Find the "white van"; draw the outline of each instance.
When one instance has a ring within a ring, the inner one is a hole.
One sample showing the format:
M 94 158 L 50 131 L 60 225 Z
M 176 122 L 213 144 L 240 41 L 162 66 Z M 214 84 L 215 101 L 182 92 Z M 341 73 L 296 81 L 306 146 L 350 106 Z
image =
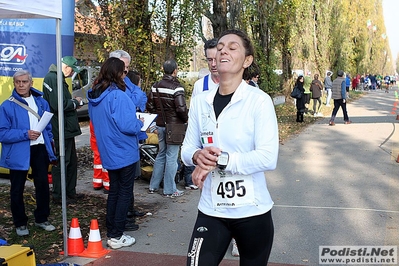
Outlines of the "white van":
M 100 70 L 100 67 L 80 67 L 80 73 L 74 73 L 72 77 L 72 98 L 78 97 L 82 97 L 84 105 L 79 109 L 77 110 L 78 116 L 84 118 L 88 117 L 88 109 L 87 102 L 88 104 L 87 95 L 87 91 L 90 89 Z

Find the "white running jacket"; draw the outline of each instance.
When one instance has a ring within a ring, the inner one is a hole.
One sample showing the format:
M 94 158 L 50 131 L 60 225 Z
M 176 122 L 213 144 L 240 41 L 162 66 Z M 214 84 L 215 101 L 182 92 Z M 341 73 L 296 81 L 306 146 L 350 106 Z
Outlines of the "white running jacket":
M 272 208 L 273 202 L 267 187 L 264 171 L 275 170 L 277 163 L 279 143 L 277 121 L 273 103 L 269 95 L 259 89 L 249 85 L 243 80 L 233 95 L 230 103 L 225 107 L 216 121 L 213 105 L 213 100 L 217 90 L 206 91 L 193 98 L 189 113 L 188 127 L 182 148 L 181 155 L 184 164 L 190 166 L 194 165 L 192 161 L 193 154 L 199 149 L 208 146 L 215 146 L 229 153 L 229 160 L 226 169 L 222 172 L 216 169 L 209 174 L 204 183 L 198 208 L 202 212 L 211 216 L 227 218 L 244 218 L 266 213 Z

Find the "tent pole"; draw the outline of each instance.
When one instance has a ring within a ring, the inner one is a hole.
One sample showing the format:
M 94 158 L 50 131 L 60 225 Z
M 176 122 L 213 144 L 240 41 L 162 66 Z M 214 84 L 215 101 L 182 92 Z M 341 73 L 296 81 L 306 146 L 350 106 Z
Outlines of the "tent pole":
M 66 191 L 65 176 L 65 157 L 64 134 L 64 118 L 63 95 L 63 84 L 62 79 L 63 75 L 62 68 L 62 53 L 61 30 L 61 19 L 56 19 L 56 39 L 57 73 L 58 102 L 59 134 L 59 152 L 60 159 L 59 161 L 61 169 L 61 183 L 62 205 L 62 214 L 63 228 L 64 256 L 67 257 L 68 256 L 67 239 L 68 238 L 67 231 Z

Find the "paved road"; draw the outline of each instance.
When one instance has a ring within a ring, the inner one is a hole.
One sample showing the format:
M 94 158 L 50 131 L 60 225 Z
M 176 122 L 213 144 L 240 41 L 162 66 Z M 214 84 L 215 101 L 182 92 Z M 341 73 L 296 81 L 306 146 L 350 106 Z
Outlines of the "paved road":
M 343 246 L 348 245 L 399 245 L 399 188 L 398 175 L 399 163 L 395 162 L 399 152 L 399 133 L 397 129 L 396 114 L 391 114 L 395 99 L 394 92 L 387 94 L 380 91 L 372 91 L 360 99 L 348 105 L 348 112 L 353 124 L 344 125 L 341 110 L 334 127 L 328 126 L 328 118 L 321 119 L 298 135 L 280 145 L 279 164 L 275 171 L 266 173 L 269 188 L 275 203 L 272 213 L 275 225 L 275 239 L 270 261 L 274 263 L 305 265 L 317 265 L 319 245 Z M 141 181 L 136 184 L 135 191 L 138 206 L 159 205 L 160 209 L 143 220 L 138 231 L 130 233 L 136 238 L 137 243 L 131 247 L 121 249 L 131 255 L 134 262 L 134 254 L 150 253 L 185 256 L 193 224 L 196 216 L 199 191 L 191 191 L 181 198 L 175 199 L 166 199 L 156 194 L 150 195 L 145 192 L 149 182 Z M 68 262 L 84 264 L 93 260 L 80 258 L 67 258 Z M 111 253 L 108 260 L 116 266 L 119 253 Z M 89 181 L 80 181 L 81 187 L 87 186 L 91 190 Z M 228 252 L 225 259 L 236 260 Z

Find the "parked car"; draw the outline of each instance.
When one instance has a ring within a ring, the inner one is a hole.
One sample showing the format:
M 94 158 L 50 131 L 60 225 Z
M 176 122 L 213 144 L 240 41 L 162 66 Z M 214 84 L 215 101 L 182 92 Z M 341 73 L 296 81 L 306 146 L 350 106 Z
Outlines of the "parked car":
M 99 72 L 100 68 L 98 67 L 89 67 L 83 66 L 85 67 L 80 67 L 80 73 L 74 73 L 72 77 L 72 97 L 81 97 L 84 105 L 79 109 L 77 111 L 78 117 L 83 118 L 88 118 L 88 109 L 87 102 L 88 104 L 87 95 L 87 91 L 91 88 L 93 83 Z

